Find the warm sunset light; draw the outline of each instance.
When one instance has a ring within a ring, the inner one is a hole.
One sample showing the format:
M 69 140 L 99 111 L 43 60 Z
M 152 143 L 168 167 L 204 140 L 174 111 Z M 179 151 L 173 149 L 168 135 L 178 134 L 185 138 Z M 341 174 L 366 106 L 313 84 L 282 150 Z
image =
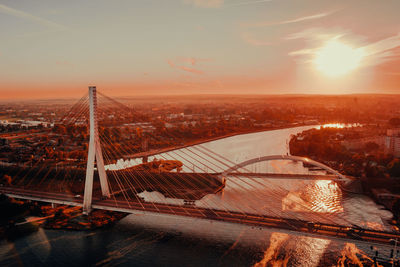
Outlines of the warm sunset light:
M 364 55 L 363 50 L 354 48 L 335 39 L 329 41 L 321 48 L 315 53 L 314 63 L 317 69 L 327 76 L 335 77 L 340 76 L 347 74 L 360 66 L 360 64 Z
M 232 266 L 255 267 L 278 266 L 400 266 L 400 30 L 400 0 L 304 1 L 280 0 L 167 0 L 136 1 L 124 0 L 38 0 L 0 0 L 0 262 L 0 266 L 155 266 Z
M 95 84 L 103 88 L 104 93 L 116 96 L 201 94 L 307 94 L 316 92 L 325 94 L 356 93 L 398 93 L 400 77 L 398 69 L 400 40 L 399 35 L 398 1 L 383 4 L 379 1 L 364 0 L 361 9 L 358 1 L 316 1 L 310 5 L 284 0 L 217 0 L 125 1 L 120 5 L 108 0 L 73 1 L 67 8 L 61 0 L 41 0 L 41 6 L 23 1 L 0 1 L 0 27 L 2 42 L 0 49 L 0 99 L 76 97 L 89 84 Z

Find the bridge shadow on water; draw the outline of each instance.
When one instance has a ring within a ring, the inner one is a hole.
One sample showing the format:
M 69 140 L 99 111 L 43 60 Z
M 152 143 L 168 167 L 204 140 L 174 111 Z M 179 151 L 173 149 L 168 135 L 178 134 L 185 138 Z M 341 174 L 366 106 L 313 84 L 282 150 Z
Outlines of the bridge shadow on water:
M 63 232 L 51 230 L 44 230 L 10 243 L 0 242 L 1 255 L 0 260 L 1 266 L 12 265 L 17 262 L 29 266 L 71 266 L 71 262 L 76 266 L 224 266 L 335 266 L 341 263 L 356 264 L 361 263 L 365 266 L 372 266 L 373 253 L 369 248 L 368 244 L 358 243 L 350 243 L 340 240 L 311 237 L 294 233 L 227 223 L 187 218 L 182 220 L 166 216 L 147 216 L 130 215 L 122 220 L 113 227 L 92 232 Z M 379 246 L 380 254 L 389 255 L 390 247 Z

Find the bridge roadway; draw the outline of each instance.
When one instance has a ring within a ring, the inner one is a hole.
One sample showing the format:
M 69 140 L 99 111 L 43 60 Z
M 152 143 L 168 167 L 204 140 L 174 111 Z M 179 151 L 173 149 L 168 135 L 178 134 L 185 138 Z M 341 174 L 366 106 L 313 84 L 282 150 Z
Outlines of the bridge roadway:
M 238 212 L 213 209 L 202 208 L 191 205 L 178 205 L 135 201 L 133 200 L 129 201 L 117 199 L 106 199 L 94 198 L 92 208 L 129 213 L 135 213 L 139 211 L 146 212 L 188 217 L 205 219 L 244 224 L 252 226 L 281 229 L 309 234 L 339 238 L 377 243 L 390 244 L 391 240 L 396 239 L 400 240 L 400 233 L 365 229 L 360 228 L 356 226 L 351 227 L 347 226 L 322 223 L 309 222 L 309 221 L 254 214 L 246 214 Z M 82 198 L 69 195 L 71 194 L 61 193 L 46 192 L 7 187 L 0 187 L 0 193 L 16 198 L 51 203 L 75 206 L 82 206 Z

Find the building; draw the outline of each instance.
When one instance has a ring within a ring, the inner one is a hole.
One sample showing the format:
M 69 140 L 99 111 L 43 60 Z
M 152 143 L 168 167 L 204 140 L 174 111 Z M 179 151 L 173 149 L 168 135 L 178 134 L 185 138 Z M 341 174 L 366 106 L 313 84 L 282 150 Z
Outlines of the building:
M 393 154 L 396 157 L 400 157 L 400 128 L 395 128 L 397 129 L 388 129 L 387 132 L 385 140 L 385 152 Z
M 385 145 L 385 136 L 371 136 L 367 137 L 353 139 L 345 140 L 344 139 L 341 143 L 346 149 L 351 150 L 356 150 L 363 149 L 366 145 L 368 143 L 375 143 L 381 148 L 383 148 Z

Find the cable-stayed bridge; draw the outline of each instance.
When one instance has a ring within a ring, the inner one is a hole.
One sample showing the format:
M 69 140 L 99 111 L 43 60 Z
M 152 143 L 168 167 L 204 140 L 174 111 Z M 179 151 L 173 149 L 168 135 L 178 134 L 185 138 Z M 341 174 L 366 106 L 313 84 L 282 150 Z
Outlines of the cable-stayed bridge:
M 144 146 L 121 141 L 121 132 L 114 130 L 107 130 L 107 125 L 121 123 L 114 120 L 116 114 L 122 115 L 126 121 L 134 121 L 144 117 L 140 113 L 102 94 L 97 95 L 96 87 L 89 87 L 89 93 L 79 100 L 60 121 L 58 128 L 73 126 L 86 128 L 82 131 L 90 133 L 85 137 L 77 137 L 83 133 L 74 133 L 84 149 L 84 156 L 74 160 L 68 158 L 61 162 L 43 159 L 29 165 L 7 164 L 0 164 L 0 174 L 11 176 L 13 181 L 0 187 L 0 192 L 15 198 L 76 206 L 82 206 L 84 214 L 89 214 L 93 208 L 131 213 L 146 213 L 182 216 L 244 224 L 260 227 L 271 227 L 311 234 L 385 243 L 400 237 L 399 233 L 360 227 L 340 215 L 343 210 L 340 206 L 341 191 L 338 186 L 347 186 L 353 180 L 323 164 L 307 158 L 285 155 L 270 155 L 247 160 L 237 164 L 202 145 L 190 146 L 180 145 L 178 150 L 173 144 L 171 148 L 153 149 L 151 153 L 146 153 Z M 306 199 L 300 197 L 292 199 L 290 204 L 284 210 L 281 199 L 289 192 L 277 183 L 270 182 L 274 179 L 295 179 L 324 181 L 315 185 L 315 193 Z M 278 160 L 300 162 L 308 166 L 314 166 L 325 173 L 271 173 L 264 170 L 258 171 L 251 167 L 255 164 Z M 180 140 L 181 136 L 173 135 L 163 138 L 147 133 L 145 138 L 139 130 L 137 134 L 145 144 L 151 137 L 154 144 L 166 145 L 164 140 Z M 128 158 L 146 158 L 155 155 L 163 160 L 156 162 L 159 168 L 145 169 L 153 163 L 149 162 L 138 166 L 136 160 L 132 161 Z M 67 135 L 61 130 L 61 142 L 67 142 L 62 138 Z M 171 172 L 167 170 L 170 164 L 174 165 Z

